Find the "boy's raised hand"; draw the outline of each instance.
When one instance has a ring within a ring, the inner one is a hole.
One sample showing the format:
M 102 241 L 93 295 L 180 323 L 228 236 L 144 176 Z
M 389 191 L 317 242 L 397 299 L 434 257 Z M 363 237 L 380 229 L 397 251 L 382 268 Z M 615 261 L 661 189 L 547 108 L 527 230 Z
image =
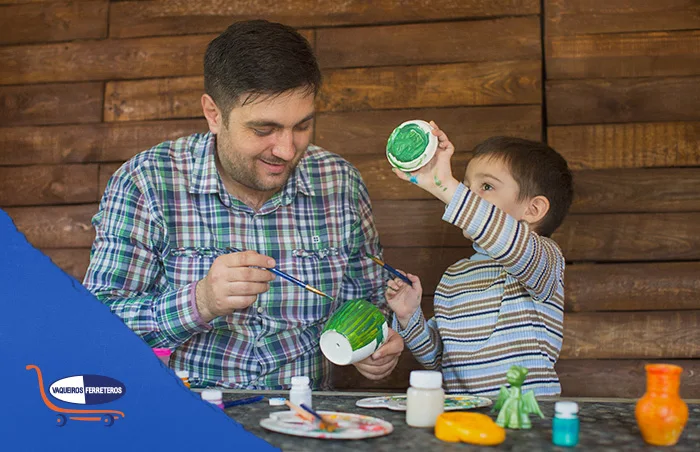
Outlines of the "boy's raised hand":
M 438 146 L 435 154 L 428 164 L 414 172 L 409 173 L 405 173 L 393 167 L 393 172 L 401 179 L 412 183 L 427 191 L 448 204 L 452 198 L 460 182 L 452 176 L 451 161 L 450 161 L 455 149 L 444 131 L 441 130 L 434 121 L 430 121 L 430 124 L 433 128 L 432 132 L 438 139 Z
M 398 278 L 388 281 L 385 295 L 388 305 L 396 315 L 399 322 L 403 329 L 407 327 L 409 321 L 415 312 L 420 307 L 422 296 L 422 288 L 420 280 L 417 276 L 401 272 L 413 283 L 410 285 Z

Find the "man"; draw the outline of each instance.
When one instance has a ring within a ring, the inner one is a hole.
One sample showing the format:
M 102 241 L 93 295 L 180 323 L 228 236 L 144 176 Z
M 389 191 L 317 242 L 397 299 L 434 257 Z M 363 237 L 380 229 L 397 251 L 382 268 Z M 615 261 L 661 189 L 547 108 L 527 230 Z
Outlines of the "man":
M 319 68 L 308 42 L 290 27 L 259 20 L 235 23 L 209 44 L 204 61 L 205 92 L 200 101 L 211 132 L 162 143 L 126 162 L 111 178 L 93 222 L 97 234 L 84 285 L 151 346 L 174 349 L 171 367 L 188 370 L 194 385 L 255 389 L 280 389 L 289 387 L 292 375 L 308 375 L 314 388 L 329 388 L 329 365 L 318 349 L 321 331 L 329 316 L 346 300 L 365 297 L 386 312 L 381 269 L 364 256 L 381 252 L 367 191 L 358 171 L 342 158 L 309 144 L 314 120 L 314 100 L 322 82 Z M 403 348 L 403 340 L 391 330 L 387 343 L 370 357 L 354 366 L 369 379 L 382 379 L 392 371 Z M 331 295 L 331 301 L 281 279 L 264 269 L 276 267 Z

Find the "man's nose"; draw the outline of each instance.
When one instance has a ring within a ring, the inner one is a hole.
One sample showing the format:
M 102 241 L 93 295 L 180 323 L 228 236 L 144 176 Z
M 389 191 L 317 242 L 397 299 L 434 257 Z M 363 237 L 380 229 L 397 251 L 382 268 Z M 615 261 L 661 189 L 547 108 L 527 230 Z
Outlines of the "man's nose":
M 296 152 L 296 149 L 294 145 L 294 136 L 292 130 L 284 130 L 278 135 L 278 139 L 273 149 L 273 155 L 277 157 L 286 161 L 292 160 Z

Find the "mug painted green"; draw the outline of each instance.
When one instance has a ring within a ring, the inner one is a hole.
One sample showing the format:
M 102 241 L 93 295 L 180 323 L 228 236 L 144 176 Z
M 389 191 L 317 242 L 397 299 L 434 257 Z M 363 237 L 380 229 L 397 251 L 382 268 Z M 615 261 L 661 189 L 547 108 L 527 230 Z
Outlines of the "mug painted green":
M 387 158 L 391 165 L 400 170 L 406 172 L 412 172 L 417 170 L 429 162 L 435 154 L 438 144 L 438 140 L 436 136 L 431 133 L 432 127 L 428 122 L 421 120 L 411 120 L 403 123 L 394 129 L 387 142 L 386 151 Z
M 348 365 L 365 359 L 377 350 L 386 340 L 388 333 L 388 325 L 382 312 L 374 305 L 363 299 L 349 300 L 337 311 L 332 315 L 321 334 L 320 345 L 323 355 L 336 365 Z

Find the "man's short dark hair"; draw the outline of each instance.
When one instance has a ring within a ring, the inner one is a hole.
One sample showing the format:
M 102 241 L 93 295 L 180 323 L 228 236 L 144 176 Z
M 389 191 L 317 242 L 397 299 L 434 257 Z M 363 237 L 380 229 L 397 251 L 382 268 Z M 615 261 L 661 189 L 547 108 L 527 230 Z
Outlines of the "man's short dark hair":
M 204 59 L 204 89 L 219 107 L 226 123 L 230 112 L 234 106 L 252 102 L 261 96 L 276 95 L 295 89 L 305 90 L 316 95 L 321 87 L 321 73 L 312 49 L 308 41 L 294 29 L 288 26 L 263 20 L 235 22 L 225 31 L 208 44 Z
M 573 197 L 572 176 L 565 159 L 547 144 L 513 137 L 498 136 L 490 138 L 479 144 L 474 149 L 474 158 L 480 157 L 495 158 L 501 159 L 509 168 L 512 176 L 519 186 L 518 200 L 520 201 L 538 196 L 544 196 L 549 200 L 550 208 L 544 218 L 534 227 L 538 234 L 548 237 L 561 225 L 570 207 Z

